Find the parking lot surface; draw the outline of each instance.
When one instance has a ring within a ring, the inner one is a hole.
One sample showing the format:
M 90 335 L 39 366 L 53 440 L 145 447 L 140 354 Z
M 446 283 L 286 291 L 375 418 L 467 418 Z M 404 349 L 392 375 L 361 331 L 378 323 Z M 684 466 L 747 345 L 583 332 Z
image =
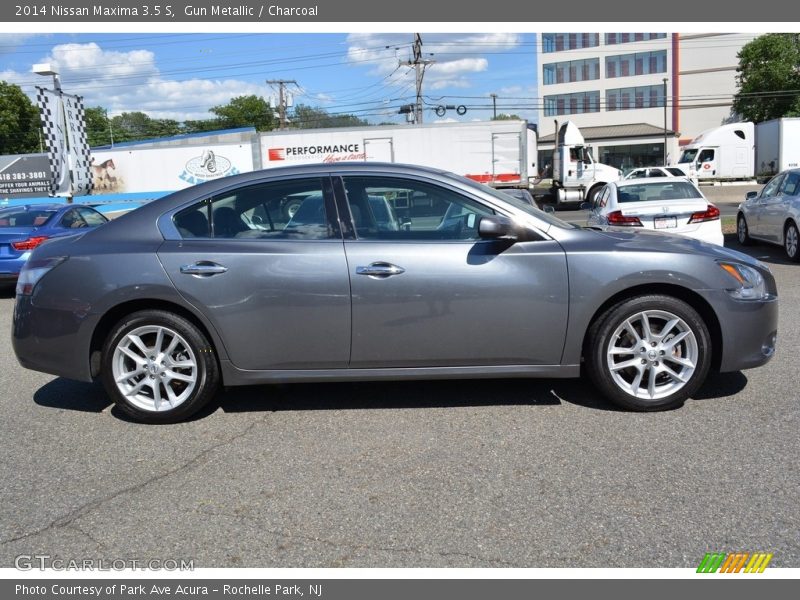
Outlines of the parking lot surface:
M 110 406 L 100 385 L 72 382 L 20 368 L 9 343 L 14 294 L 0 296 L 0 362 L 0 437 L 3 447 L 0 495 L 0 567 L 12 567 L 17 555 L 46 554 L 65 559 L 193 559 L 196 567 L 696 567 L 706 551 L 774 552 L 773 567 L 800 567 L 800 461 L 797 354 L 794 341 L 800 338 L 800 265 L 787 264 L 779 247 L 757 246 L 747 251 L 767 262 L 775 273 L 781 297 L 778 354 L 765 368 L 712 377 L 681 410 L 641 415 L 617 410 L 582 380 L 515 380 L 281 385 L 230 389 L 196 419 L 179 425 L 149 426 L 129 422 Z M 729 235 L 726 244 L 741 250 Z

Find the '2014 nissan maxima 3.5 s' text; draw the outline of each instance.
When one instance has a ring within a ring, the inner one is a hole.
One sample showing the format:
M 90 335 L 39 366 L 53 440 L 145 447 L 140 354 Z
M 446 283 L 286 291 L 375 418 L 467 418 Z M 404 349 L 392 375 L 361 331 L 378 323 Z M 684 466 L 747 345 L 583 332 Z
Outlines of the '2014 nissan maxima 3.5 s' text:
M 777 332 L 777 289 L 768 268 L 746 255 L 694 240 L 643 231 L 599 231 L 573 226 L 491 188 L 443 171 L 394 164 L 345 163 L 291 167 L 228 177 L 180 191 L 142 207 L 84 235 L 48 242 L 37 248 L 18 279 L 12 343 L 20 363 L 28 368 L 87 382 L 99 378 L 118 407 L 138 421 L 175 422 L 196 412 L 213 397 L 218 387 L 277 382 L 504 377 L 577 377 L 583 370 L 605 396 L 626 409 L 650 411 L 677 407 L 701 385 L 709 370 L 732 371 L 760 366 L 772 358 Z

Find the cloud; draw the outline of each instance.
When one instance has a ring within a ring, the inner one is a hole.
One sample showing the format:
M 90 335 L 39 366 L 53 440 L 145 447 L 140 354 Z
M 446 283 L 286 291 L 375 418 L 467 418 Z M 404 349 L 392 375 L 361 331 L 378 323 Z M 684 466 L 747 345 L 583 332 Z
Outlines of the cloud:
M 65 92 L 82 95 L 86 106 L 102 106 L 113 116 L 124 112 L 143 111 L 153 118 L 166 118 L 180 121 L 206 119 L 212 117 L 207 108 L 229 102 L 232 97 L 254 94 L 261 96 L 266 92 L 263 86 L 234 79 L 200 79 L 177 80 L 164 77 L 157 65 L 155 54 L 148 50 L 135 50 L 124 52 L 104 49 L 95 42 L 79 44 L 71 43 L 54 46 L 48 56 L 37 62 L 50 62 L 57 65 Z M 30 84 L 33 76 L 12 71 L 0 72 L 0 78 L 20 84 Z
M 486 71 L 489 67 L 489 59 L 481 54 L 513 49 L 521 43 L 520 34 L 499 32 L 483 34 L 438 34 L 432 33 L 423 35 L 422 59 L 434 62 L 425 68 L 425 84 L 427 89 L 438 90 L 450 87 L 459 88 L 471 87 L 470 75 Z M 412 34 L 387 34 L 357 33 L 348 35 L 348 62 L 354 66 L 368 65 L 370 75 L 387 77 L 398 69 L 398 63 L 413 60 L 412 50 L 413 38 Z M 403 66 L 399 77 L 392 78 L 396 85 L 413 82 L 415 75 L 411 67 Z

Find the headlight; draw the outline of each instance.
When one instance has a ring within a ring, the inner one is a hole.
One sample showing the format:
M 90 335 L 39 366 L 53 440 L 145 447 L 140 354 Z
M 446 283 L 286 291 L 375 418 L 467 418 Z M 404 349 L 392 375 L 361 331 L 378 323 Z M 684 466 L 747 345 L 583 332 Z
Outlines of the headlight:
M 19 275 L 16 287 L 16 295 L 30 295 L 41 278 L 47 273 L 67 259 L 67 257 L 51 257 L 51 258 L 28 260 L 23 267 Z
M 764 278 L 757 269 L 738 263 L 718 262 L 719 266 L 729 275 L 737 286 L 727 289 L 728 293 L 735 298 L 741 300 L 760 300 L 768 297 Z

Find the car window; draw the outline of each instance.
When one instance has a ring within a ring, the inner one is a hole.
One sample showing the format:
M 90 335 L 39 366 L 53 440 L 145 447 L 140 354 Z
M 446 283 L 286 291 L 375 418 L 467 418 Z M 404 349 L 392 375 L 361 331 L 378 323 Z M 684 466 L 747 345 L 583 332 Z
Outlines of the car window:
M 76 209 L 86 224 L 90 227 L 96 227 L 105 223 L 109 220 L 108 219 L 95 210 L 85 207 L 80 207 Z
M 655 177 L 665 177 L 665 173 L 658 169 L 653 168 L 655 169 L 650 169 L 648 170 L 648 174 L 647 176 L 652 178 Z
M 702 194 L 691 184 L 685 181 L 676 181 L 667 183 L 644 183 L 636 185 L 619 186 L 617 197 L 619 203 L 672 200 L 702 198 Z
M 321 179 L 314 178 L 273 182 L 248 186 L 225 192 L 182 211 L 174 217 L 175 225 L 183 238 L 244 239 L 262 238 L 303 239 L 325 239 L 333 237 L 333 232 L 328 222 Z
M 349 207 L 358 238 L 382 240 L 479 240 L 478 223 L 480 216 L 495 214 L 492 210 L 454 191 L 428 183 L 392 177 L 353 177 L 343 178 Z M 395 198 L 407 198 L 408 202 L 395 203 Z
M 55 214 L 55 210 L 28 209 L 16 207 L 0 210 L 0 228 L 17 227 L 39 227 L 47 223 Z
M 679 177 L 681 177 L 686 176 L 685 175 L 682 170 L 681 170 L 677 168 L 667 168 L 666 170 L 673 175 Z
M 776 196 L 783 180 L 783 175 L 779 174 L 773 178 L 766 184 L 761 193 L 760 197 L 764 198 Z
M 77 209 L 71 209 L 65 213 L 62 217 L 60 224 L 62 227 L 70 229 L 76 229 L 88 227 L 86 222 Z
M 715 153 L 713 149 L 703 149 L 700 153 L 698 159 L 700 163 L 713 161 Z
M 800 195 L 800 171 L 791 171 L 785 177 L 783 183 L 780 188 L 780 194 L 791 196 Z
M 607 205 L 610 195 L 610 187 L 605 185 L 599 196 L 597 201 L 597 205 L 601 208 L 605 207 Z
M 628 178 L 632 179 L 644 177 L 647 170 L 643 169 L 635 169 L 629 174 Z

